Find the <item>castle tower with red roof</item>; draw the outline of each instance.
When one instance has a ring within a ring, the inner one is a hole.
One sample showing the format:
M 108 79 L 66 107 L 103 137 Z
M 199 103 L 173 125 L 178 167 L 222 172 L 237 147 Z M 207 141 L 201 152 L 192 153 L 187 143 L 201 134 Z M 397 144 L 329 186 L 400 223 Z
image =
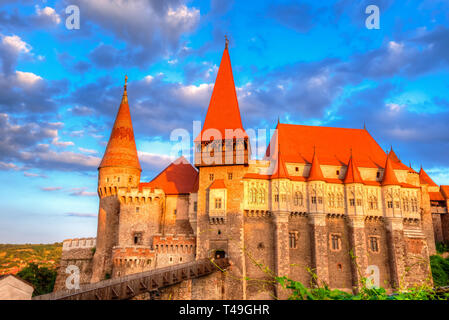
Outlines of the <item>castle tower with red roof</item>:
M 249 147 L 248 136 L 243 128 L 233 75 L 232 70 L 228 47 L 228 40 L 227 40 L 218 71 L 204 124 L 200 133 L 195 140 L 195 163 L 196 167 L 205 166 L 231 165 L 240 164 L 248 165 L 249 156 Z

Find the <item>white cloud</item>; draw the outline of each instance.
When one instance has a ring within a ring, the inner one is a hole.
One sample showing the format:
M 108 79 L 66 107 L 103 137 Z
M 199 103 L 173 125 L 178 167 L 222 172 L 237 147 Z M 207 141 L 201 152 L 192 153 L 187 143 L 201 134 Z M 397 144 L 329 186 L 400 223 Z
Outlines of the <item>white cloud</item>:
M 61 147 L 74 146 L 74 143 L 70 141 L 59 141 L 59 137 L 55 137 L 54 139 L 53 137 L 52 144 L 58 147 Z
M 16 71 L 16 78 L 20 86 L 21 85 L 23 87 L 29 87 L 33 86 L 42 80 L 42 77 L 39 76 L 34 74 L 35 73 L 28 72 Z
M 96 150 L 90 149 L 86 149 L 81 147 L 77 148 L 82 152 L 90 154 L 96 154 L 99 152 Z
M 55 24 L 59 24 L 61 22 L 61 18 L 60 17 L 53 8 L 49 7 L 46 7 L 42 9 L 38 6 L 36 5 L 35 7 L 37 16 L 40 18 L 46 19 L 49 21 L 50 21 Z
M 41 187 L 41 190 L 44 191 L 57 191 L 62 190 L 62 187 Z
M 13 36 L 3 36 L 2 41 L 3 45 L 4 45 L 16 53 L 28 53 L 31 51 L 32 47 L 21 39 L 20 37 L 16 35 L 11 35 Z

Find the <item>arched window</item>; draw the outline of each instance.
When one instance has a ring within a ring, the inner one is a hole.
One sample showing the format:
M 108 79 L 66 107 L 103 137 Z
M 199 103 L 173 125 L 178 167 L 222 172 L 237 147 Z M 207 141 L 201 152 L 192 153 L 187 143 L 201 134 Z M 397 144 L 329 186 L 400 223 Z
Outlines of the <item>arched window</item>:
M 403 210 L 407 212 L 408 212 L 410 208 L 409 205 L 409 201 L 407 197 L 405 197 L 405 199 L 404 197 L 402 201 L 403 203 Z
M 414 198 L 411 201 L 411 205 L 413 213 L 414 212 L 418 212 L 418 202 L 416 198 Z
M 342 194 L 340 193 L 339 192 L 337 199 L 337 207 L 342 208 L 344 207 L 344 199 Z
M 294 205 L 297 206 L 302 206 L 303 204 L 303 196 L 301 192 L 300 191 L 296 191 L 294 195 Z
M 250 203 L 256 203 L 257 200 L 256 195 L 256 190 L 255 188 L 251 188 L 250 191 Z
M 258 203 L 263 204 L 265 203 L 265 194 L 264 189 L 259 189 L 258 194 L 257 192 L 257 197 L 258 199 L 257 198 Z

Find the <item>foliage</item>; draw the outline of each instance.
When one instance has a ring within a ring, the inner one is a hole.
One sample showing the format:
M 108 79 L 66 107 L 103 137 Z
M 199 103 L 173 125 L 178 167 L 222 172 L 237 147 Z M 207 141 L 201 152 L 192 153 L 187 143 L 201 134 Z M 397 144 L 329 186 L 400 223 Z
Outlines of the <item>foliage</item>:
M 439 255 L 434 255 L 430 257 L 430 262 L 432 274 L 433 279 L 435 286 L 448 286 L 449 284 L 449 258 L 444 259 L 444 258 Z
M 437 253 L 441 254 L 445 252 L 449 252 L 449 245 L 442 242 L 437 242 L 436 245 L 436 249 Z
M 32 296 L 40 295 L 52 292 L 53 290 L 56 278 L 57 272 L 55 268 L 51 269 L 46 267 L 39 267 L 39 265 L 35 263 L 30 263 L 27 267 L 23 268 L 17 275 L 24 280 L 29 282 L 33 285 L 35 289 Z
M 310 288 L 305 287 L 302 283 L 292 280 L 284 276 L 284 277 L 276 277 L 277 282 L 284 288 L 292 290 L 289 300 L 445 300 L 449 299 L 449 293 L 440 293 L 432 288 L 425 286 L 409 288 L 410 289 L 397 291 L 392 294 L 388 294 L 384 288 L 369 288 L 365 285 L 362 285 L 358 294 L 352 294 L 336 289 L 332 290 L 325 284 L 324 284 Z

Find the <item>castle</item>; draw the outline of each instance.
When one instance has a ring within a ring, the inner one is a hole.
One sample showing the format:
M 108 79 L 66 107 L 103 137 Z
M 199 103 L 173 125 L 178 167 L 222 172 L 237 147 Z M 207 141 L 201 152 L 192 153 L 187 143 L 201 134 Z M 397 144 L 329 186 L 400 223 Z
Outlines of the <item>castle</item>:
M 308 285 L 313 281 L 310 269 L 321 280 L 331 287 L 351 292 L 359 287 L 361 278 L 370 270 L 378 273 L 381 286 L 390 290 L 399 286 L 421 284 L 430 280 L 429 256 L 435 253 L 435 242 L 449 242 L 449 186 L 437 186 L 422 168 L 419 173 L 401 162 L 392 149 L 386 154 L 366 129 L 352 129 L 297 125 L 278 123 L 263 160 L 252 160 L 249 136 L 242 125 L 228 49 L 226 44 L 202 130 L 195 140 L 195 167 L 181 156 L 150 182 L 140 182 L 141 172 L 128 102 L 126 81 L 123 96 L 103 159 L 98 169 L 99 208 L 97 238 L 64 240 L 62 259 L 55 290 L 63 289 L 67 275 L 64 269 L 73 263 L 81 269 L 81 283 L 90 283 L 204 258 L 227 257 L 231 264 L 226 274 L 217 272 L 205 277 L 186 281 L 162 292 L 163 297 L 179 299 L 257 299 L 286 298 L 286 293 L 274 283 L 266 267 L 277 275 L 289 277 Z

